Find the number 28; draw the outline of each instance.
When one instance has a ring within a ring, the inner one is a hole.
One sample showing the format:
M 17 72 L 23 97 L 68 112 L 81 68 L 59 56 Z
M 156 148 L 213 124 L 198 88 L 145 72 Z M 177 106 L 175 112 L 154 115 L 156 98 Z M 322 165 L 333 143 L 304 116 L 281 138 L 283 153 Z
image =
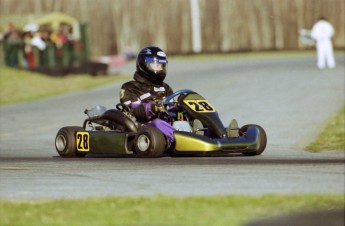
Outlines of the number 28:
M 184 102 L 193 110 L 200 113 L 213 112 L 215 112 L 215 109 L 205 100 L 185 100 Z
M 76 136 L 77 150 L 80 151 L 88 152 L 89 150 L 89 133 L 87 132 L 77 132 Z

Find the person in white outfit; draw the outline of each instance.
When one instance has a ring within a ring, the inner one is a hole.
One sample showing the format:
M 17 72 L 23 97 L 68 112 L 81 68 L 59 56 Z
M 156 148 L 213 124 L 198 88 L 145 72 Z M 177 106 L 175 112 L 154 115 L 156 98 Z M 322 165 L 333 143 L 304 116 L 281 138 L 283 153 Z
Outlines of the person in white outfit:
M 329 68 L 333 68 L 335 67 L 335 63 L 333 51 L 333 47 L 331 39 L 334 34 L 334 29 L 330 22 L 329 22 L 323 17 L 321 17 L 313 26 L 312 30 L 311 31 L 311 37 L 316 41 L 317 57 L 317 64 L 318 68 L 322 69 L 326 67 L 326 62 Z

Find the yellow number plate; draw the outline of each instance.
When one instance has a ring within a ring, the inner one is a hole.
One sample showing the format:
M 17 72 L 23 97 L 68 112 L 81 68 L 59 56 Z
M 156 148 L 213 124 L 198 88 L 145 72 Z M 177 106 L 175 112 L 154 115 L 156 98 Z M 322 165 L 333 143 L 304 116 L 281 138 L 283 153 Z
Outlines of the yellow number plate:
M 90 148 L 88 147 L 90 147 L 89 142 L 89 133 L 87 132 L 77 132 L 76 134 L 76 138 L 77 150 L 81 152 L 88 152 Z
M 194 111 L 200 113 L 204 113 L 213 112 L 217 111 L 215 109 L 208 101 L 204 100 L 184 100 L 184 104 L 185 103 Z

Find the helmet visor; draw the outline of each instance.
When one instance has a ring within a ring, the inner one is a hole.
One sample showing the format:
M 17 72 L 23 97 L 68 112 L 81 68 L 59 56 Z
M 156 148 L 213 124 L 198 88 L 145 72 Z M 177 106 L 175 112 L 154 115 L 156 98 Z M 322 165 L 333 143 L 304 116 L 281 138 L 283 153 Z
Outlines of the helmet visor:
M 148 69 L 156 74 L 164 73 L 165 75 L 166 71 L 166 67 L 168 62 L 166 59 L 161 59 L 149 57 L 147 57 L 145 58 L 146 66 Z

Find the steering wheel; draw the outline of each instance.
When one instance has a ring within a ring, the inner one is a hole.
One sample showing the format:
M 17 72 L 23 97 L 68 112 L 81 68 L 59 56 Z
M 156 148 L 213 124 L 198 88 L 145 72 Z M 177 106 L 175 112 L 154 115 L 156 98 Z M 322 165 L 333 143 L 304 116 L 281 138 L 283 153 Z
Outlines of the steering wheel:
M 165 98 L 165 99 L 162 103 L 163 105 L 167 105 L 171 104 L 171 100 L 177 96 L 181 95 L 182 94 L 188 94 L 195 93 L 195 92 L 189 89 L 184 89 L 182 90 L 176 91 L 176 92 Z

